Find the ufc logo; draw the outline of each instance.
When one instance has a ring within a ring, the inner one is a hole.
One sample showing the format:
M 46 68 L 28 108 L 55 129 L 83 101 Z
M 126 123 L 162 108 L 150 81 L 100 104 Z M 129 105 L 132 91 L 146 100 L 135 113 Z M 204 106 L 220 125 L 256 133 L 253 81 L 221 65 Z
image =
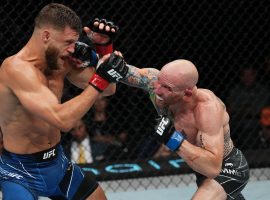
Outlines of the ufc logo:
M 164 131 L 166 127 L 165 127 L 169 122 L 169 118 L 162 118 L 162 119 L 159 125 L 158 126 L 157 130 L 155 131 L 161 136 L 162 136 Z
M 115 77 L 117 82 L 118 81 L 123 78 L 118 72 L 113 69 L 110 69 L 107 73 L 113 77 L 114 79 Z
M 52 150 L 48 152 L 44 153 L 43 158 L 43 160 L 50 158 L 51 156 L 55 156 L 56 154 L 55 153 L 55 149 Z

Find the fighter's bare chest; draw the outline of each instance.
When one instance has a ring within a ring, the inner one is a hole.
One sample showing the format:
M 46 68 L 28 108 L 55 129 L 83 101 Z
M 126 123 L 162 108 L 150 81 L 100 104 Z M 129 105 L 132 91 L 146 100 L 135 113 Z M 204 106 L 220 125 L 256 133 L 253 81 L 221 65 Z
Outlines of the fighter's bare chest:
M 184 132 L 186 134 L 187 138 L 188 141 L 194 144 L 196 143 L 198 132 L 198 128 L 196 124 L 196 120 L 194 114 L 192 113 L 189 113 L 185 114 L 181 114 L 174 116 L 174 125 L 176 129 L 176 130 Z
M 63 78 L 59 78 L 55 79 L 49 79 L 48 82 L 48 86 L 51 91 L 56 95 L 59 100 L 61 99 L 63 92 L 64 85 L 64 81 Z
M 56 95 L 60 101 L 63 93 L 64 83 L 64 77 L 63 73 L 53 73 L 53 74 L 46 76 L 44 76 L 43 80 L 45 85 Z

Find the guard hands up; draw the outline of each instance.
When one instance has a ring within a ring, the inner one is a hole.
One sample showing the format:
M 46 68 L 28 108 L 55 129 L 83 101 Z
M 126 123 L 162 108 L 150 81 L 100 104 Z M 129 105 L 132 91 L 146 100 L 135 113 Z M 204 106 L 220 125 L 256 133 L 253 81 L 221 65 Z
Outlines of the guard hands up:
M 115 83 L 125 77 L 128 71 L 128 66 L 127 68 L 126 63 L 123 58 L 120 52 L 116 52 L 104 56 L 99 60 L 95 74 L 90 78 L 89 83 L 91 85 L 100 92 L 104 91 L 110 83 Z
M 98 58 L 97 53 L 93 50 L 91 46 L 90 46 L 85 43 L 78 41 L 75 43 L 75 47 L 74 52 L 71 56 L 72 58 L 72 60 L 78 68 L 85 67 L 94 67 L 96 66 L 98 62 Z
M 83 28 L 88 37 L 89 37 L 94 44 L 101 45 L 108 45 L 112 43 L 116 35 L 118 34 L 119 30 L 118 26 L 117 26 L 111 21 L 104 19 L 95 18 L 89 25 Z
M 175 151 L 179 149 L 182 143 L 185 139 L 186 138 L 185 134 L 179 131 L 175 130 L 175 128 L 173 122 L 168 116 L 164 115 L 158 119 L 157 124 L 155 128 L 154 137 L 160 142 L 166 145 L 171 151 Z

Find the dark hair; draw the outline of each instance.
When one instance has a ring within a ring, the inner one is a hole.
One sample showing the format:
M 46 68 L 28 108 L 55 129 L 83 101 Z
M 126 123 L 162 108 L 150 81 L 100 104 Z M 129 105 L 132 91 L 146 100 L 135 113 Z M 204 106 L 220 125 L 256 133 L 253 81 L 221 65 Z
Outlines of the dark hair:
M 35 19 L 35 27 L 39 28 L 45 25 L 50 25 L 59 30 L 64 30 L 64 28 L 68 26 L 69 27 L 74 30 L 80 34 L 82 30 L 82 26 L 81 21 L 77 14 L 71 9 L 68 7 L 64 5 L 55 3 L 51 3 L 42 8 L 41 10 Z

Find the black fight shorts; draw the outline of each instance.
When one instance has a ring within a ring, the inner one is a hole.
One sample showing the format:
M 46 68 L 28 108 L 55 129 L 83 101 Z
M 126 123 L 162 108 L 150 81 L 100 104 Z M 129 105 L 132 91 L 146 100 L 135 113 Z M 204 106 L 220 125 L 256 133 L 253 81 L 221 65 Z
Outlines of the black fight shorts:
M 235 148 L 233 148 L 233 149 L 228 156 L 227 156 L 223 159 L 222 168 L 221 172 L 215 179 L 224 189 L 227 194 L 227 199 L 231 200 L 232 199 L 239 199 L 239 196 L 241 196 L 241 192 L 246 185 L 249 179 L 249 167 L 247 162 L 243 154 L 239 149 Z M 197 186 L 199 187 L 202 183 L 207 177 L 204 176 L 198 173 L 195 173 Z

